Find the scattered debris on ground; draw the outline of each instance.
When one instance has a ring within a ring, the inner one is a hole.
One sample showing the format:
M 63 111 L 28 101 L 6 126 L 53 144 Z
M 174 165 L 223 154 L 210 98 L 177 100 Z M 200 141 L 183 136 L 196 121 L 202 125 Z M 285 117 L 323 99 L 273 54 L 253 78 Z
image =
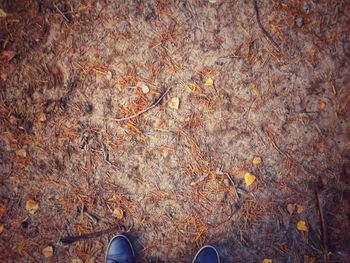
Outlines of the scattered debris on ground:
M 348 262 L 350 255 L 350 121 L 350 5 L 348 1 L 280 0 L 225 1 L 221 0 L 185 1 L 134 1 L 86 0 L 44 1 L 0 0 L 0 260 L 7 262 L 102 262 L 109 238 L 120 232 L 128 230 L 141 262 L 189 262 L 198 248 L 207 243 L 217 246 L 223 262 Z

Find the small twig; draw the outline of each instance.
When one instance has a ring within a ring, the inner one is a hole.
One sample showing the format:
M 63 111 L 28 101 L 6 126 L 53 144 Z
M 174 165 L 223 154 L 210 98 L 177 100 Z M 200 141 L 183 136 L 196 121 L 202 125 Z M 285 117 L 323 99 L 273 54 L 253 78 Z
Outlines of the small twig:
M 141 111 L 133 115 L 127 117 L 121 118 L 111 118 L 108 120 L 119 122 L 135 118 L 148 111 L 156 107 L 162 100 L 169 91 L 170 91 L 171 87 L 169 87 L 158 99 L 157 101 L 156 101 L 148 107 Z
M 275 42 L 270 34 L 263 26 L 261 22 L 260 17 L 258 6 L 257 0 L 254 0 L 254 6 L 257 22 L 260 28 L 263 33 L 274 46 L 278 52 L 280 52 L 280 48 L 278 44 Z
M 231 174 L 226 173 L 225 174 L 231 183 L 234 191 L 234 193 L 238 201 L 239 201 L 239 198 L 235 184 L 233 180 L 230 175 Z
M 53 4 L 56 9 L 69 24 L 70 21 L 63 13 L 56 5 L 57 4 Z
M 319 185 L 316 190 L 317 204 L 319 211 L 321 225 L 322 231 L 322 238 L 324 251 L 325 261 L 328 262 L 329 260 L 328 238 L 327 232 L 327 228 L 325 220 L 324 212 L 323 207 L 323 185 L 320 181 Z
M 69 236 L 61 238 L 60 241 L 61 242 L 64 244 L 70 244 L 78 241 L 95 238 L 99 237 L 105 234 L 110 234 L 110 233 L 121 229 L 121 227 L 120 225 L 116 225 L 116 226 L 103 230 L 89 233 L 80 235 L 78 236 Z

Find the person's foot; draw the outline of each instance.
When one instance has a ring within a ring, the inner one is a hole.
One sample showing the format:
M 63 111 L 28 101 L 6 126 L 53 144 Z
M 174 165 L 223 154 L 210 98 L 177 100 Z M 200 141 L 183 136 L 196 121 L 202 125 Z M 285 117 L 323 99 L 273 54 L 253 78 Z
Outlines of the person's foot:
M 135 259 L 135 255 L 131 243 L 128 238 L 124 235 L 121 234 L 114 237 L 113 237 L 108 246 L 105 259 L 105 263 L 133 263 Z
M 203 247 L 197 252 L 197 253 L 192 263 L 220 263 L 220 260 L 219 255 L 217 251 L 213 246 L 207 245 Z

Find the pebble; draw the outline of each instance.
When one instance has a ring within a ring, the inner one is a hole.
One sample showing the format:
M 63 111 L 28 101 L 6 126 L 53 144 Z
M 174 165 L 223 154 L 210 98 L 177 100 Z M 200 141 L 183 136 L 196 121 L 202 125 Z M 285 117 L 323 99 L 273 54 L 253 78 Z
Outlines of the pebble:
M 304 2 L 303 7 L 304 10 L 306 14 L 310 14 L 311 12 L 311 6 L 308 2 Z
M 106 75 L 106 78 L 109 80 L 113 79 L 112 78 L 112 72 L 110 71 L 108 71 Z
M 299 28 L 303 26 L 304 24 L 304 19 L 302 18 L 297 18 L 295 21 L 296 24 Z

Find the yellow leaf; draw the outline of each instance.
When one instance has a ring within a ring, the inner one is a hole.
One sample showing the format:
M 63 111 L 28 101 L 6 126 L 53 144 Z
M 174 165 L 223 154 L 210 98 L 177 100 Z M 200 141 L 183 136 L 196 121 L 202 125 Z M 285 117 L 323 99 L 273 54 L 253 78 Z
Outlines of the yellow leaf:
M 248 172 L 247 171 L 244 175 L 244 179 L 246 186 L 248 186 L 252 185 L 256 178 L 255 176 Z
M 297 229 L 300 231 L 307 232 L 308 230 L 308 228 L 305 221 L 301 220 L 299 221 L 298 221 L 297 225 Z
M 0 223 L 0 233 L 2 233 L 3 232 L 5 227 L 4 224 Z
M 261 157 L 257 156 L 255 156 L 252 161 L 253 166 L 254 165 L 257 165 L 261 164 L 262 160 Z
M 179 107 L 179 105 L 180 101 L 178 97 L 173 97 L 175 98 L 172 98 L 169 104 L 169 107 L 174 109 L 178 109 Z
M 113 212 L 113 216 L 118 219 L 122 219 L 123 217 L 123 210 L 120 208 L 115 208 Z
M 39 206 L 38 202 L 34 201 L 36 200 L 30 199 L 28 201 L 27 199 L 26 206 L 26 210 L 31 214 L 35 214 L 39 207 Z
M 74 258 L 76 259 L 72 259 L 71 262 L 72 263 L 84 263 L 82 262 L 84 261 L 79 258 Z
M 0 18 L 2 18 L 7 17 L 7 13 L 2 9 L 0 9 Z
M 42 253 L 45 257 L 46 258 L 52 257 L 53 255 L 53 248 L 52 246 L 49 246 L 45 247 L 43 250 L 42 248 Z
M 299 215 L 300 214 L 304 211 L 304 208 L 300 205 L 297 204 L 296 207 L 296 211 Z
M 203 85 L 208 86 L 213 86 L 214 80 L 212 78 L 208 78 L 205 82 L 205 84 Z
M 265 259 L 267 258 L 263 259 L 264 260 L 260 263 L 272 263 L 272 259 Z
M 194 82 L 193 83 L 191 86 L 192 93 L 193 91 L 194 93 L 197 89 L 197 84 L 198 83 Z

